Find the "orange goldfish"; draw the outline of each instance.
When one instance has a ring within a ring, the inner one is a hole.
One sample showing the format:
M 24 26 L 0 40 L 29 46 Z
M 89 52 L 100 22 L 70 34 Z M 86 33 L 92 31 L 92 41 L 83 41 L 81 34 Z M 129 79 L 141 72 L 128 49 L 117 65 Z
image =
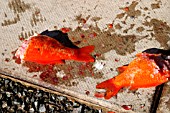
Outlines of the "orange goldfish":
M 73 60 L 83 62 L 94 62 L 94 58 L 89 54 L 94 51 L 94 46 L 88 46 L 80 48 L 74 47 L 75 48 L 68 47 L 61 43 L 60 42 L 62 41 L 58 41 L 58 40 L 48 36 L 49 35 L 36 35 L 38 36 L 34 36 L 30 37 L 27 41 L 26 39 L 21 46 L 17 51 L 15 55 L 16 57 L 22 59 L 20 60 L 35 62 L 41 64 L 50 64 L 63 63 L 64 60 Z M 47 32 L 49 31 L 44 31 Z
M 142 53 L 137 54 L 136 57 L 129 65 L 120 67 L 119 66 L 118 70 L 120 73 L 119 75 L 112 78 L 96 85 L 96 88 L 99 89 L 105 89 L 106 91 L 105 95 L 104 96 L 105 99 L 109 99 L 113 96 L 114 96 L 118 93 L 120 89 L 126 87 L 126 88 L 130 88 L 130 90 L 132 90 L 140 88 L 145 88 L 157 86 L 168 81 L 168 79 L 170 76 L 170 61 L 167 55 L 164 55 L 169 53 L 169 51 L 167 52 L 164 51 L 159 49 L 153 48 L 154 49 L 149 49 L 145 51 Z

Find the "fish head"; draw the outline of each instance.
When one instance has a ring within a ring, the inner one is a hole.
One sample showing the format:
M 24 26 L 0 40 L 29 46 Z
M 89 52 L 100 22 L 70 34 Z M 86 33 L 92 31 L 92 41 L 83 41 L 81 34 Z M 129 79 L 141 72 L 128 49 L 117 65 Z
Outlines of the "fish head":
M 31 37 L 23 41 L 22 45 L 18 48 L 15 54 L 16 57 L 21 59 L 22 61 L 24 59 L 24 55 L 26 50 L 28 47 L 29 43 L 31 39 Z
M 167 78 L 169 78 L 170 76 L 170 54 L 169 56 L 167 51 L 167 53 L 161 52 L 161 50 L 153 49 L 148 50 L 151 52 L 151 51 L 153 52 L 154 50 L 154 53 L 146 53 L 149 51 L 137 54 L 138 57 L 144 57 L 148 59 L 153 61 L 156 65 L 156 68 L 159 69 L 158 71 Z

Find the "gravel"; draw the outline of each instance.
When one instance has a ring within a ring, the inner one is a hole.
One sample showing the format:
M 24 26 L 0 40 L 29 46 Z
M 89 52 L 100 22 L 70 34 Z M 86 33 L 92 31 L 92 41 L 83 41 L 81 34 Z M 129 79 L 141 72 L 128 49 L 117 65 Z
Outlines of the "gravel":
M 30 87 L 25 86 L 20 83 L 12 81 L 9 79 L 4 78 L 0 78 L 0 113 L 8 113 L 6 112 L 14 113 L 12 112 L 19 113 L 25 112 L 32 113 L 101 113 L 102 110 L 97 110 L 83 104 L 78 103 L 80 102 L 71 101 L 67 98 L 63 96 L 61 96 L 40 90 Z

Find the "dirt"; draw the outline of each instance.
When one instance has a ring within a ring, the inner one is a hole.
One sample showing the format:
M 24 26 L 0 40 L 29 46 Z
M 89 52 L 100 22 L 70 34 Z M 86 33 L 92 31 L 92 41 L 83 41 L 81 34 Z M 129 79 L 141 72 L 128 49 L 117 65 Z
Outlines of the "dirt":
M 11 0 L 10 2 L 9 0 L 8 6 L 10 10 L 14 13 L 14 16 L 12 18 L 8 19 L 8 15 L 4 12 L 5 16 L 4 14 L 5 18 L 1 24 L 2 26 L 6 26 L 10 25 L 15 24 L 21 20 L 19 19 L 23 16 L 22 13 L 24 13 L 28 10 L 30 10 L 32 8 L 30 4 L 28 3 L 23 2 L 25 1 L 19 0 Z M 46 21 L 46 19 L 41 13 L 39 8 L 35 7 L 32 9 L 34 10 L 32 14 L 30 19 L 30 23 L 32 27 L 36 26 L 38 23 Z
M 47 65 L 41 65 L 36 63 L 30 62 L 26 62 L 22 64 L 23 66 L 28 67 L 28 72 L 41 72 L 40 77 L 42 80 L 55 85 L 60 84 L 65 84 L 67 86 L 74 86 L 79 83 L 72 82 L 73 79 L 81 78 L 83 80 L 84 77 L 88 77 L 100 78 L 102 77 L 102 73 L 95 73 L 95 76 L 94 74 L 92 65 L 94 64 L 90 63 L 83 63 L 71 61 L 66 61 L 66 63 L 65 64 Z M 64 72 L 62 76 L 60 77 L 59 77 L 55 74 L 62 71 Z
M 115 29 L 121 29 L 122 27 L 119 23 L 115 25 Z
M 32 14 L 30 22 L 33 28 L 33 26 L 36 26 L 39 22 L 43 22 L 46 21 L 46 18 L 42 16 L 41 12 L 40 14 L 40 9 L 36 8 L 34 12 Z
M 134 49 L 135 47 L 135 42 L 145 37 L 138 38 L 134 35 L 128 35 L 122 36 L 124 35 L 111 34 L 109 30 L 107 31 L 102 31 L 97 27 L 92 27 L 85 31 L 78 28 L 71 32 L 69 32 L 69 35 L 70 39 L 73 39 L 74 36 L 74 40 L 72 40 L 73 42 L 80 41 L 82 42 L 78 45 L 81 47 L 84 46 L 88 44 L 89 45 L 95 45 L 95 54 L 103 54 L 110 51 L 110 50 L 114 49 L 117 53 L 118 54 L 122 55 L 126 55 L 131 53 L 135 51 Z M 97 33 L 97 36 L 92 38 L 89 38 L 88 35 L 93 32 Z M 85 35 L 84 36 L 84 38 L 81 38 L 81 34 Z
M 22 13 L 30 9 L 31 7 L 31 5 L 27 3 L 23 2 L 25 1 L 19 0 L 11 0 L 8 4 L 9 8 L 16 14 L 18 13 Z
M 82 17 L 82 14 L 81 14 L 77 16 L 76 15 L 75 21 L 77 21 L 79 25 L 80 24 L 85 24 L 87 20 L 88 21 L 90 17 L 90 15 L 85 18 Z
M 134 27 L 134 24 L 131 24 L 130 27 L 124 30 L 123 29 L 123 33 L 127 33 L 128 31 Z
M 160 4 L 158 3 L 154 3 L 156 4 L 151 4 L 151 8 L 154 9 L 156 9 L 160 8 Z
M 3 26 L 7 26 L 10 25 L 15 24 L 20 21 L 20 17 L 17 13 L 17 15 L 11 19 L 7 19 L 3 20 L 4 21 L 0 24 Z
M 142 11 L 138 10 L 135 9 L 138 4 L 138 2 L 134 1 L 133 0 L 132 4 L 131 4 L 128 6 L 124 8 L 119 8 L 122 10 L 124 10 L 124 12 L 117 15 L 117 18 L 120 19 L 124 17 L 124 15 L 125 17 L 126 15 L 125 20 L 129 17 L 134 18 L 138 18 L 136 17 L 141 16 L 141 12 Z M 128 9 L 128 10 L 127 11 L 127 9 Z
M 140 32 L 144 31 L 144 27 L 140 27 L 136 28 L 137 33 L 138 32 Z
M 155 38 L 161 45 L 163 47 L 166 49 L 169 49 L 169 45 L 167 44 L 170 38 L 169 35 L 170 31 L 169 33 L 170 29 L 170 27 L 167 23 L 162 21 L 163 20 L 154 19 L 149 20 L 151 21 L 147 21 L 143 23 L 143 25 L 151 27 L 153 27 L 152 31 L 153 29 L 153 37 L 155 37 Z
M 24 27 L 23 30 L 18 36 L 19 40 L 23 41 L 23 40 L 28 38 L 28 37 L 32 36 L 36 33 L 38 32 L 32 30 L 27 32 L 24 31 Z
M 116 18 L 120 19 L 124 17 L 125 13 L 121 13 L 117 15 Z
M 5 18 L 1 24 L 1 26 L 6 26 L 15 24 L 20 21 L 21 12 L 22 13 L 23 13 L 30 9 L 31 9 L 31 8 L 30 4 L 23 2 L 25 1 L 19 0 L 12 0 L 8 2 L 8 6 L 10 10 L 14 13 L 14 16 L 12 18 L 8 18 L 8 16 L 4 11 L 5 16 L 4 14 Z

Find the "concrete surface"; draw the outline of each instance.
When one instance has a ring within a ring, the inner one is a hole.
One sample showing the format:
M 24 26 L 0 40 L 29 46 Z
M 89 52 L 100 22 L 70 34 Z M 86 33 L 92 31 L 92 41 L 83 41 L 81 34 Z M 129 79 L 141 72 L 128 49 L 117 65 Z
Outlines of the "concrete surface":
M 169 17 L 170 9 L 170 2 L 167 0 L 138 0 L 134 1 L 130 0 L 123 0 L 119 1 L 113 0 L 108 1 L 96 0 L 74 0 L 70 1 L 66 0 L 40 0 L 2 0 L 0 3 L 0 21 L 1 25 L 0 29 L 1 33 L 0 42 L 0 60 L 1 62 L 0 67 L 1 73 L 8 73 L 9 76 L 27 81 L 28 82 L 39 85 L 78 99 L 92 104 L 101 106 L 112 110 L 116 112 L 149 112 L 155 88 L 139 89 L 135 92 L 124 89 L 115 97 L 109 100 L 99 99 L 93 96 L 96 90 L 95 87 L 97 83 L 117 75 L 116 68 L 130 62 L 134 58 L 135 54 L 151 47 L 163 48 L 168 49 L 169 47 L 170 15 Z M 93 55 L 97 54 L 101 54 L 101 56 L 97 57 L 95 63 L 88 66 L 86 64 L 78 63 L 70 61 L 67 61 L 65 65 L 56 65 L 55 67 L 58 72 L 65 75 L 71 74 L 72 78 L 68 79 L 68 81 L 62 81 L 57 85 L 53 85 L 48 82 L 42 81 L 39 76 L 44 71 L 32 72 L 28 71 L 30 67 L 26 64 L 18 64 L 12 59 L 13 55 L 10 53 L 15 50 L 20 46 L 22 42 L 21 38 L 27 38 L 35 33 L 39 33 L 47 29 L 51 30 L 54 29 L 60 29 L 63 27 L 67 27 L 72 30 L 68 33 L 69 38 L 74 42 L 82 42 L 80 43 L 74 43 L 80 47 L 93 44 L 96 47 Z M 87 72 L 83 72 L 83 76 L 80 76 L 80 68 L 82 65 L 84 70 L 88 67 Z M 166 113 L 162 107 L 165 103 L 162 101 L 158 111 Z M 125 110 L 122 106 L 125 105 L 131 106 L 131 109 Z M 71 72 L 68 69 L 70 66 L 74 68 Z M 109 24 L 113 24 L 113 28 L 108 27 Z M 169 110 L 168 103 L 165 110 Z M 97 34 L 97 36 L 93 36 L 93 32 Z M 81 38 L 83 34 L 86 38 Z M 87 95 L 87 91 L 91 92 Z

